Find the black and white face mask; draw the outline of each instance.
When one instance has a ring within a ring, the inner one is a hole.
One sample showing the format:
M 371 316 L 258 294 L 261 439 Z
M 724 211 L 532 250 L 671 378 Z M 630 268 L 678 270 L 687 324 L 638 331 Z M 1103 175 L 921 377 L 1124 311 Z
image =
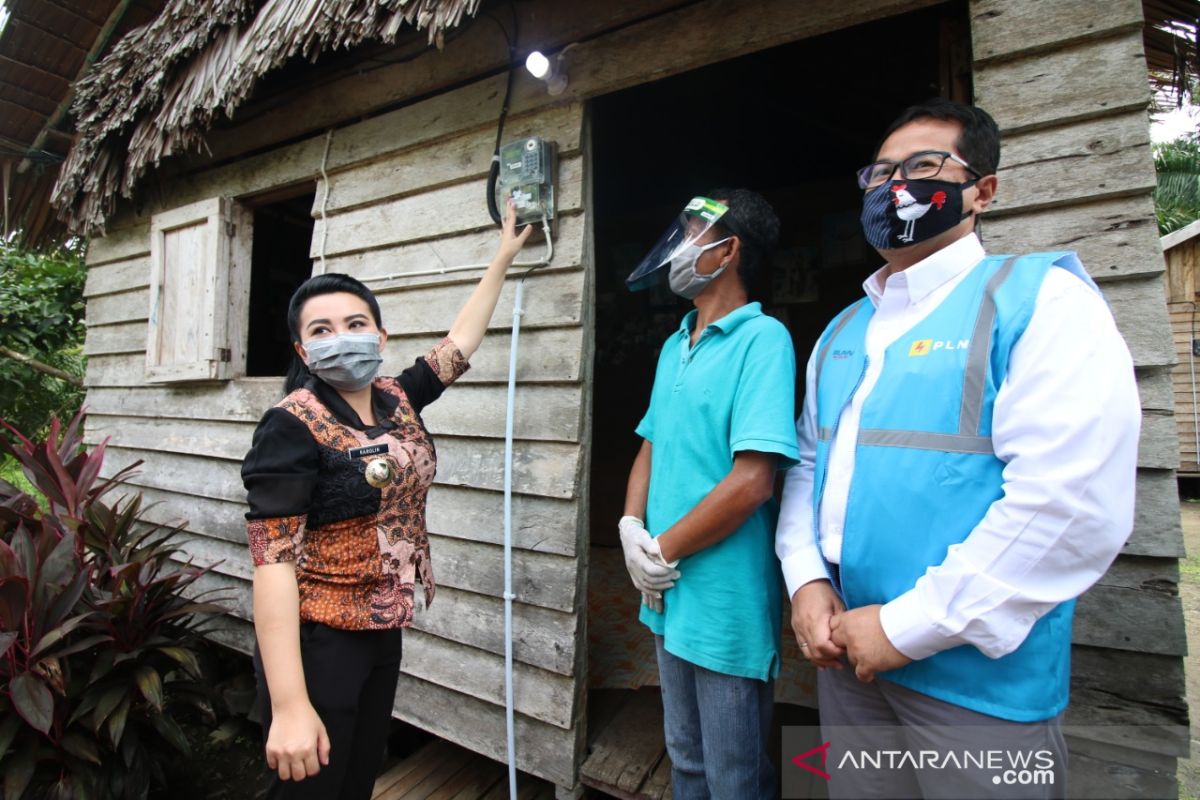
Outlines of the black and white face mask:
M 864 194 L 861 222 L 865 238 L 870 245 L 878 250 L 900 249 L 928 240 L 950 229 L 969 216 L 971 212 L 963 213 L 963 191 L 975 184 L 974 178 L 961 184 L 933 179 L 894 179 Z

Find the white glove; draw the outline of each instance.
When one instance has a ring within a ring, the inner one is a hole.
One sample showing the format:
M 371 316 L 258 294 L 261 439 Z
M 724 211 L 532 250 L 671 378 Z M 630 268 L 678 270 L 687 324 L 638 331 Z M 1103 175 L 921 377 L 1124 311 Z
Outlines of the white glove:
M 642 603 L 656 613 L 663 613 L 664 609 L 664 603 L 661 594 L 642 593 Z
M 626 515 L 619 520 L 619 529 L 626 565 L 633 583 L 639 591 L 660 598 L 663 590 L 673 587 L 680 574 L 675 568 L 678 562 L 668 563 L 663 559 L 659 545 L 649 534 L 644 527 L 643 521 L 635 517 Z

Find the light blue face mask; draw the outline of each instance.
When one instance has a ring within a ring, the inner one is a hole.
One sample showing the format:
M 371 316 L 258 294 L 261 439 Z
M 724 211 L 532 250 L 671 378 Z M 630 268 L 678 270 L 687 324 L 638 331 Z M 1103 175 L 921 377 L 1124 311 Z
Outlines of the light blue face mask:
M 376 333 L 344 334 L 312 340 L 303 345 L 308 354 L 308 369 L 314 375 L 337 389 L 348 391 L 357 391 L 369 385 L 375 376 L 382 361 L 379 349 L 380 336 Z
M 731 237 L 727 237 L 718 241 L 703 245 L 688 244 L 670 259 L 669 286 L 674 293 L 686 299 L 693 299 L 699 295 L 709 283 L 723 273 L 726 267 L 722 266 L 710 274 L 701 274 L 696 271 L 695 266 L 700 256 L 706 251 L 727 242 Z

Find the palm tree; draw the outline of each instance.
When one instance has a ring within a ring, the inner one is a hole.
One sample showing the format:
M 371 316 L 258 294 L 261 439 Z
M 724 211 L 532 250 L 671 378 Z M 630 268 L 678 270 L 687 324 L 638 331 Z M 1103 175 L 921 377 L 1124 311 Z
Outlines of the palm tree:
M 1157 187 L 1154 193 L 1155 210 L 1160 236 L 1181 228 L 1200 218 L 1200 138 L 1193 134 L 1168 143 L 1156 145 L 1154 149 L 1157 178 Z

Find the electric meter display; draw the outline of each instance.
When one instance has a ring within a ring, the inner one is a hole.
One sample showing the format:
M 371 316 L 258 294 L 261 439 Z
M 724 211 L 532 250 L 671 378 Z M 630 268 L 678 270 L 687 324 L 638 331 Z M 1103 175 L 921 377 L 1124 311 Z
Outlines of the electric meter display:
M 498 207 L 503 211 L 507 198 L 511 197 L 515 202 L 518 225 L 542 221 L 543 214 L 548 220 L 554 219 L 554 197 L 553 176 L 556 157 L 556 148 L 553 142 L 548 142 L 539 137 L 530 137 L 507 143 L 500 148 L 500 160 L 498 181 Z

